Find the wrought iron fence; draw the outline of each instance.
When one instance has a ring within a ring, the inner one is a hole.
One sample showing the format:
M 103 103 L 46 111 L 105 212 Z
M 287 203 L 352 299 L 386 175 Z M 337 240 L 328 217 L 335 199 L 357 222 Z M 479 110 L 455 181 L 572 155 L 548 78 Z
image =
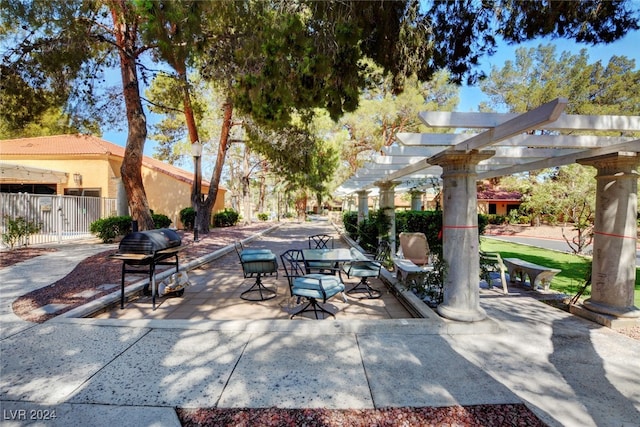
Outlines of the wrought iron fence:
M 117 215 L 117 206 L 115 198 L 106 198 L 79 196 L 47 195 L 39 195 L 24 193 L 0 193 L 0 206 L 2 210 L 0 221 L 0 229 L 4 235 L 7 229 L 8 221 L 21 217 L 26 221 L 36 224 L 40 229 L 39 233 L 29 236 L 28 241 L 18 242 L 19 245 L 49 243 L 91 237 L 90 224 L 98 219 L 110 216 Z

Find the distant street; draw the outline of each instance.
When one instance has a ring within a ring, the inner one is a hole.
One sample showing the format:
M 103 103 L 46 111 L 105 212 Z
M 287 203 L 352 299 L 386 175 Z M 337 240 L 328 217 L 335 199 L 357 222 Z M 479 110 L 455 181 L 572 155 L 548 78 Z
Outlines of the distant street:
M 496 239 L 523 244 L 570 253 L 572 252 L 568 245 L 564 240 L 548 239 L 544 239 L 532 237 L 517 237 L 505 235 L 493 236 L 485 236 L 484 237 L 492 239 Z M 636 251 L 636 266 L 640 268 L 640 251 Z M 584 253 L 591 254 L 592 252 L 592 246 L 588 246 Z

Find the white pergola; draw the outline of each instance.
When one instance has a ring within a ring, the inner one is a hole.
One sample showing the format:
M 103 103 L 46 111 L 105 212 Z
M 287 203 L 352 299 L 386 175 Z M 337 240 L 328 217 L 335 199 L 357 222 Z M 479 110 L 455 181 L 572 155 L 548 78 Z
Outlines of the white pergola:
M 566 99 L 560 98 L 524 114 L 440 112 L 423 112 L 418 115 L 428 127 L 457 130 L 464 129 L 465 133 L 397 133 L 397 143 L 383 148 L 384 154 L 377 156 L 361 168 L 338 188 L 337 193 L 343 195 L 365 190 L 376 190 L 379 182 L 397 181 L 396 190 L 412 188 L 415 182 L 423 182 L 429 178 L 440 178 L 443 167 L 428 161 L 444 150 L 469 152 L 473 150 L 491 149 L 496 151 L 493 156 L 478 163 L 476 170 L 479 179 L 483 179 L 569 164 L 585 158 L 625 151 L 639 152 L 640 140 L 636 137 L 607 137 L 584 134 L 590 132 L 640 132 L 640 116 L 602 116 L 561 114 L 567 103 Z M 547 134 L 529 134 L 532 130 L 547 131 Z M 468 130 L 484 130 L 478 134 Z M 578 134 L 565 134 L 572 131 Z
M 622 135 L 640 132 L 640 116 L 563 115 L 568 100 L 560 98 L 522 114 L 435 112 L 420 112 L 420 119 L 429 127 L 456 131 L 452 133 L 398 133 L 396 143 L 384 149 L 384 153 L 365 165 L 339 187 L 338 193 L 342 195 L 356 193 L 359 198 L 359 219 L 366 215 L 368 194 L 376 191 L 380 192 L 380 206 L 394 219 L 394 192 L 415 188 L 416 182 L 427 183 L 430 177 L 442 180 L 443 196 L 443 255 L 450 268 L 445 284 L 445 298 L 437 310 L 445 317 L 462 321 L 478 321 L 487 317 L 479 306 L 478 271 L 477 197 L 476 188 L 477 180 L 575 163 L 592 165 L 598 170 L 592 294 L 585 306 L 601 315 L 635 319 L 640 317 L 640 311 L 633 304 L 635 273 L 637 192 L 638 175 L 635 169 L 640 163 L 640 139 L 633 136 L 601 136 L 605 132 Z M 395 251 L 395 228 L 392 224 L 392 247 Z

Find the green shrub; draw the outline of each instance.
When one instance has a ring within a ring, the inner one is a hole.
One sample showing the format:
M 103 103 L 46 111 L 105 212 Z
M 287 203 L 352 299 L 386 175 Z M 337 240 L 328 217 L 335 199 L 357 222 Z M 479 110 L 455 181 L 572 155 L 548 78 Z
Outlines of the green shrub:
M 519 214 L 518 210 L 514 209 L 513 209 L 508 212 L 507 219 L 509 224 L 517 224 L 519 221 Z
M 123 216 L 114 216 L 97 220 L 90 224 L 90 231 L 98 237 L 105 243 L 113 242 L 115 238 L 128 234 L 132 231 L 132 218 L 128 215 Z M 156 214 L 152 212 L 152 220 L 153 218 L 155 228 L 168 228 L 172 222 L 165 214 Z
M 269 214 L 267 213 L 258 213 L 257 216 L 260 221 L 267 221 L 269 218 Z
M 519 217 L 518 222 L 520 224 L 529 224 L 531 223 L 531 219 L 530 217 L 526 215 L 523 215 Z
M 179 212 L 180 220 L 186 230 L 193 230 L 195 222 L 196 212 L 193 207 L 185 207 Z
M 384 239 L 388 239 L 390 224 L 390 219 L 381 208 L 379 211 L 369 213 L 369 217 L 363 220 L 357 226 L 357 240 L 362 248 L 369 252 L 375 253 L 377 249 L 380 240 Z
M 154 225 L 156 229 L 165 228 L 169 227 L 171 225 L 172 221 L 169 217 L 163 214 L 158 214 L 152 213 L 152 218 L 154 222 Z
M 370 212 L 368 217 L 358 224 L 358 213 L 354 211 L 348 211 L 343 213 L 342 218 L 346 233 L 351 238 L 357 241 L 361 247 L 367 251 L 374 253 L 377 249 L 380 240 L 388 240 L 389 237 L 390 219 L 384 212 L 385 211 L 381 209 L 375 212 Z
M 486 227 L 489 223 L 489 220 L 488 215 L 480 214 L 478 214 L 478 229 L 479 235 L 484 235 L 486 228 Z
M 374 252 L 378 242 L 377 223 L 369 218 L 366 218 L 360 222 L 357 227 L 357 240 L 359 244 L 365 251 L 370 252 Z
M 492 214 L 488 214 L 490 215 L 487 215 L 488 224 L 498 225 L 502 225 L 507 223 L 507 217 L 502 215 Z
M 14 219 L 8 216 L 5 216 L 6 228 L 6 232 L 2 234 L 2 241 L 9 246 L 12 250 L 17 243 L 23 242 L 24 246 L 28 246 L 28 237 L 41 231 L 41 227 L 42 226 L 32 221 L 28 221 L 23 217 L 17 217 Z
M 235 225 L 238 223 L 240 216 L 238 212 L 233 209 L 229 208 L 225 208 L 224 210 L 216 213 L 213 218 L 215 227 L 226 227 Z
M 544 215 L 544 221 L 549 225 L 554 226 L 558 225 L 558 219 L 557 215 L 554 214 Z
M 358 215 L 357 211 L 345 211 L 342 217 L 345 230 L 348 236 L 353 239 L 357 239 L 358 227 L 357 223 Z
M 448 265 L 445 260 L 436 257 L 433 266 L 433 270 L 415 276 L 404 283 L 404 287 L 412 291 L 423 301 L 432 308 L 435 308 L 444 301 L 444 284 L 448 271 Z
M 129 233 L 131 229 L 132 218 L 127 215 L 125 216 L 114 216 L 97 220 L 91 223 L 90 227 L 90 231 L 101 239 L 105 243 L 110 243 L 117 237 Z

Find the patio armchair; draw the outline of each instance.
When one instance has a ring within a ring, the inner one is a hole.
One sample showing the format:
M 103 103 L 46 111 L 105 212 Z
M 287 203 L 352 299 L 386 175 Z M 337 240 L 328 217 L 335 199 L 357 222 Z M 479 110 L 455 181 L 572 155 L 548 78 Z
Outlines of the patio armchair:
M 381 292 L 371 287 L 369 283 L 369 278 L 378 278 L 382 267 L 382 263 L 390 256 L 390 247 L 388 241 L 381 241 L 379 245 L 373 260 L 366 259 L 360 260 L 356 260 L 364 256 L 359 251 L 354 248 L 351 249 L 354 261 L 343 264 L 342 271 L 346 274 L 348 278 L 355 277 L 361 278 L 357 285 L 346 292 L 347 294 L 364 293 L 368 294 L 368 299 L 380 298 Z
M 327 310 L 322 305 L 329 299 L 339 293 L 343 292 L 345 288 L 339 277 L 335 276 L 316 273 L 310 274 L 306 273 L 304 257 L 302 251 L 303 250 L 293 249 L 287 251 L 281 255 L 281 259 L 292 297 L 297 297 L 299 302 L 303 298 L 308 301 L 303 307 L 292 314 L 291 319 L 296 316 L 306 312 L 314 312 L 316 319 L 319 319 L 319 313 L 327 314 L 336 318 L 334 314 Z
M 401 232 L 399 236 L 402 258 L 407 259 L 419 266 L 427 265 L 429 262 L 430 249 L 425 234 L 420 232 Z

